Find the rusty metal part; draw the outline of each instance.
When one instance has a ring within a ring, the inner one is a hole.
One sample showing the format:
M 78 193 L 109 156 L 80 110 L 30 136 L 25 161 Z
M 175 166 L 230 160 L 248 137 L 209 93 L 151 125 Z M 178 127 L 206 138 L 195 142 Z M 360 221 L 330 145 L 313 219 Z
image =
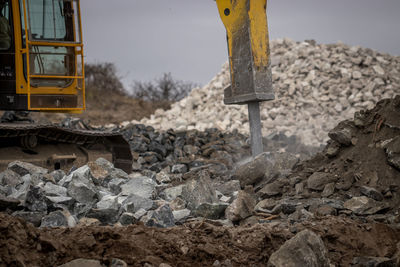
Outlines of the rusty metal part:
M 25 140 L 32 155 L 40 152 L 35 152 L 35 150 L 49 150 L 43 146 L 61 144 L 79 147 L 79 151 L 69 153 L 80 153 L 88 159 L 93 158 L 88 156 L 91 152 L 101 155 L 101 151 L 106 149 L 103 154 L 111 153 L 114 166 L 130 173 L 132 166 L 132 156 L 128 142 L 123 137 L 120 133 L 113 132 L 78 130 L 51 125 L 35 124 L 22 124 L 9 123 L 4 124 L 0 124 L 0 147 L 10 147 L 12 140 Z M 40 148 L 29 147 L 29 141 L 33 141 L 31 136 L 37 137 L 37 143 L 41 144 Z M 60 160 L 68 161 L 65 157 L 65 154 L 59 154 L 58 156 Z M 47 158 L 48 162 L 54 160 L 58 157 L 52 158 L 50 154 Z M 2 152 L 2 157 L 4 157 L 6 152 Z M 70 156 L 69 161 L 73 159 Z M 26 149 L 28 147 L 22 147 Z

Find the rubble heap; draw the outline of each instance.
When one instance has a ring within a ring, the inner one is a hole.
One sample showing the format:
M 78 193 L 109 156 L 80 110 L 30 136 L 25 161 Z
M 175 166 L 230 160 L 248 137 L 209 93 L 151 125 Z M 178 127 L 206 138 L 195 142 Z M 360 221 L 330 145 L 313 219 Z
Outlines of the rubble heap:
M 380 99 L 389 98 L 400 92 L 400 58 L 357 46 L 351 47 L 340 43 L 328 45 L 315 43 L 315 41 L 295 42 L 288 39 L 271 41 L 273 83 L 277 100 L 262 104 L 262 118 L 264 135 L 283 131 L 287 136 L 298 135 L 306 145 L 318 146 L 325 143 L 328 139 L 328 132 L 340 121 L 347 118 L 351 118 L 356 111 L 366 108 L 372 108 Z M 228 66 L 226 63 L 219 74 L 207 85 L 202 88 L 194 89 L 189 96 L 171 106 L 170 110 L 158 110 L 149 118 L 141 120 L 141 123 L 152 126 L 159 130 L 166 130 L 171 128 L 181 130 L 197 129 L 203 131 L 208 128 L 217 128 L 224 131 L 232 131 L 236 129 L 243 134 L 248 134 L 248 119 L 246 106 L 224 106 L 223 101 L 223 90 L 230 82 Z
M 301 263 L 305 265 L 328 266 L 332 263 L 357 266 L 377 266 L 381 263 L 396 267 L 400 262 L 399 236 L 400 222 L 400 106 L 400 96 L 378 102 L 374 109 L 355 112 L 353 119 L 343 121 L 329 132 L 329 141 L 324 150 L 309 160 L 300 162 L 299 155 L 287 152 L 300 147 L 293 144 L 293 139 L 275 135 L 269 141 L 277 140 L 275 148 L 254 158 L 241 158 L 248 153 L 248 147 L 243 136 L 238 133 L 222 133 L 216 130 L 179 132 L 156 132 L 154 128 L 141 125 L 128 125 L 122 130 L 135 152 L 134 172 L 127 174 L 102 158 L 66 173 L 60 170 L 50 172 L 44 168 L 17 161 L 10 163 L 7 169 L 0 174 L 0 229 L 3 233 L 0 243 L 7 244 L 0 247 L 5 262 L 14 263 L 16 247 L 21 247 L 25 256 L 16 259 L 23 262 L 64 263 L 74 259 L 70 264 L 96 258 L 96 267 L 113 262 L 125 263 L 113 257 L 117 255 L 133 265 L 149 262 L 156 266 L 176 260 L 177 254 L 180 261 L 199 262 L 221 266 L 233 266 L 237 263 L 249 262 L 279 266 L 286 262 Z M 101 253 L 87 254 L 87 246 L 96 251 L 108 251 L 105 256 Z M 97 227 L 98 225 L 131 226 L 127 227 Z M 29 257 L 33 246 L 36 250 L 32 252 L 42 256 Z M 121 251 L 121 242 L 127 245 L 126 253 Z M 159 251 L 168 251 L 169 255 L 158 256 Z M 20 241 L 31 236 L 35 237 L 29 242 Z M 44 256 L 49 251 L 58 257 Z M 247 251 L 246 258 L 237 252 Z M 41 228 L 35 229 L 25 221 Z M 145 226 L 155 227 L 150 231 Z M 226 251 L 218 256 L 217 251 Z M 165 230 L 155 228 L 170 228 Z

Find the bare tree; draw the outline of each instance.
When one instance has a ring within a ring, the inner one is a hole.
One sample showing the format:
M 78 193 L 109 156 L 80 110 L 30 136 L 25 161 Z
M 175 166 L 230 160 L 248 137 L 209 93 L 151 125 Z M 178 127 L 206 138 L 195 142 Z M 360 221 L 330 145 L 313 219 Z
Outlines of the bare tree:
M 85 66 L 85 78 L 86 88 L 89 90 L 98 90 L 104 92 L 116 93 L 125 94 L 126 92 L 119 76 L 117 74 L 116 66 L 112 63 L 96 63 L 92 64 L 88 62 Z
M 171 73 L 164 73 L 161 78 L 157 79 L 153 82 L 143 82 L 135 81 L 132 87 L 132 93 L 134 97 L 141 98 L 145 100 L 154 101 L 178 101 L 188 95 L 193 88 L 197 86 L 195 83 L 182 81 L 178 80 L 174 80 Z

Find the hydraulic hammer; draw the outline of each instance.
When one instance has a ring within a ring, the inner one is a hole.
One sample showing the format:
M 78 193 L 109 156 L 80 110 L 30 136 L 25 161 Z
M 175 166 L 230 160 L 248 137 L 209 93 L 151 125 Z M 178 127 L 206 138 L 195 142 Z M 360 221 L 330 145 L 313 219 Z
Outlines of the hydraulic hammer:
M 267 0 L 216 0 L 221 19 L 226 29 L 228 46 L 231 81 L 231 85 L 224 90 L 224 102 L 226 105 L 237 104 L 247 104 L 249 116 L 252 153 L 253 157 L 263 152 L 262 133 L 260 114 L 260 102 L 272 100 L 275 98 L 272 86 L 272 77 L 270 65 L 269 37 L 266 10 L 267 4 Z

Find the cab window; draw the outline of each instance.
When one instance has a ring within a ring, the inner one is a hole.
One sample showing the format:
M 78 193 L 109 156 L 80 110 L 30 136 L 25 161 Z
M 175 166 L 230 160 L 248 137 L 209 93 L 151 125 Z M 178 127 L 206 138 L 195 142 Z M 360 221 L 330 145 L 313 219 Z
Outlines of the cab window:
M 9 0 L 0 0 L 0 51 L 5 51 L 10 50 L 12 43 L 12 33 L 10 9 L 10 5 Z

